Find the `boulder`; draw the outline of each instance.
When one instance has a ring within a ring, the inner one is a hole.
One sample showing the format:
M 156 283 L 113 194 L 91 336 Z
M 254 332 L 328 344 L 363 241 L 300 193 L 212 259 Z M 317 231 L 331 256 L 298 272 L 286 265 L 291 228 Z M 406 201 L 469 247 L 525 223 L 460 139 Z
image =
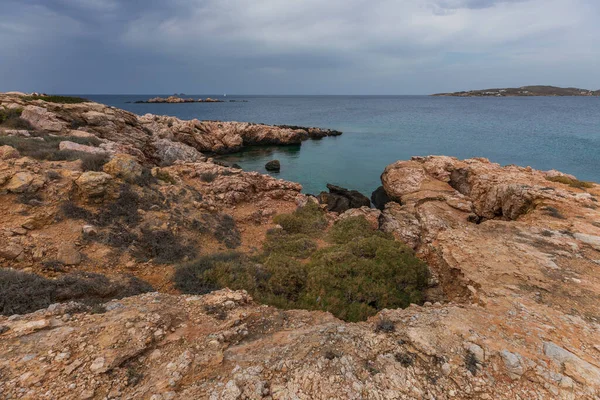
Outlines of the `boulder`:
M 95 197 L 103 195 L 105 193 L 109 183 L 112 179 L 112 176 L 106 173 L 102 172 L 89 171 L 83 173 L 75 182 L 80 192 L 86 197 Z
M 155 154 L 159 161 L 159 166 L 168 166 L 172 165 L 177 161 L 193 163 L 202 161 L 206 159 L 199 151 L 194 148 L 183 143 L 173 141 L 166 139 L 160 139 L 153 143 L 156 150 Z
M 27 191 L 30 187 L 34 181 L 35 176 L 28 172 L 18 172 L 12 176 L 8 183 L 4 188 L 5 189 L 12 193 L 23 193 Z
M 82 114 L 83 119 L 90 125 L 95 126 L 104 126 L 108 125 L 111 120 L 113 119 L 111 115 L 103 112 L 93 111 L 89 111 Z
M 376 189 L 376 190 L 372 192 L 371 197 L 371 201 L 377 209 L 382 210 L 385 208 L 385 204 L 386 204 L 390 201 L 391 201 L 385 190 L 382 185 Z
M 265 164 L 265 169 L 268 171 L 279 172 L 281 167 L 280 165 L 280 161 L 278 160 L 271 160 Z
M 0 257 L 4 258 L 8 260 L 13 260 L 20 256 L 23 252 L 24 251 L 23 247 L 17 244 L 11 243 L 10 243 L 0 247 Z
M 70 130 L 68 136 L 84 138 L 88 138 L 97 137 L 97 136 L 91 133 L 85 131 L 77 130 Z
M 59 150 L 64 151 L 73 151 L 85 153 L 90 154 L 98 154 L 105 155 L 108 153 L 101 148 L 90 146 L 84 145 L 69 141 L 61 141 L 59 144 Z
M 66 122 L 59 120 L 55 114 L 50 112 L 46 108 L 30 105 L 24 108 L 20 118 L 30 123 L 34 128 L 52 132 L 60 132 L 67 126 Z
M 115 177 L 118 177 L 130 182 L 134 181 L 142 175 L 143 169 L 135 157 L 125 154 L 116 154 L 103 168 L 105 172 Z
M 10 159 L 19 158 L 20 156 L 19 152 L 14 148 L 10 146 L 4 145 L 5 146 L 0 146 L 0 160 L 5 160 Z
M 327 188 L 329 189 L 329 193 L 325 192 L 321 192 L 318 197 L 321 204 L 327 204 L 327 210 L 335 212 L 342 213 L 351 208 L 370 207 L 370 200 L 366 196 L 355 190 L 350 190 L 337 186 L 331 184 L 327 184 Z
M 81 255 L 78 250 L 73 244 L 69 243 L 63 243 L 58 247 L 57 257 L 57 261 L 58 261 L 65 265 L 78 265 L 82 259 Z
M 4 130 L 4 133 L 9 136 L 29 137 L 31 137 L 31 135 L 29 131 L 24 129 L 7 129 L 9 130 Z

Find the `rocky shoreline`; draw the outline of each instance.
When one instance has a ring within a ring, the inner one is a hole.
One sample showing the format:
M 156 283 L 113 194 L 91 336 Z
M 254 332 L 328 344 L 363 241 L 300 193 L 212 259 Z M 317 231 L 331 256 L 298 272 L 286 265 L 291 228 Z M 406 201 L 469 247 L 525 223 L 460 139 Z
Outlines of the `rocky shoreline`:
M 501 166 L 482 158 L 462 160 L 441 156 L 418 157 L 390 164 L 381 174 L 381 187 L 371 196 L 377 208 L 367 207 L 368 197 L 333 185 L 320 196 L 327 230 L 342 220 L 364 218 L 381 235 L 391 235 L 428 264 L 431 273 L 424 301 L 404 309 L 382 309 L 365 322 L 347 323 L 323 311 L 289 310 L 258 304 L 246 291 L 223 289 L 202 295 L 182 295 L 170 282 L 175 269 L 165 258 L 186 262 L 194 251 L 211 255 L 233 250 L 253 255 L 278 228 L 277 216 L 315 201 L 301 192 L 302 185 L 217 164 L 201 152 L 230 152 L 250 145 L 299 143 L 305 139 L 336 135 L 335 131 L 229 122 L 184 121 L 171 117 L 133 114 L 96 103 L 62 104 L 26 99 L 17 94 L 1 94 L 0 99 L 0 233 L 0 271 L 34 273 L 55 281 L 61 290 L 51 295 L 64 300 L 69 282 L 93 282 L 86 290 L 105 300 L 93 306 L 84 302 L 85 294 L 72 288 L 71 302 L 34 307 L 26 303 L 33 298 L 43 304 L 43 296 L 28 296 L 20 306 L 33 312 L 0 315 L 0 398 L 99 398 L 316 399 L 376 398 L 497 399 L 531 398 L 592 399 L 600 397 L 600 275 L 600 186 L 557 171 L 538 171 L 529 167 Z M 9 282 L 0 280 L 0 310 L 9 306 Z M 41 281 L 19 287 L 16 293 L 30 293 Z M 138 285 L 121 295 L 116 294 L 125 283 Z M 370 255 L 369 246 L 354 248 L 357 253 Z M 131 276 L 149 283 L 154 289 L 132 281 Z M 333 262 L 342 255 L 332 252 L 327 260 Z M 286 278 L 297 276 L 289 269 Z

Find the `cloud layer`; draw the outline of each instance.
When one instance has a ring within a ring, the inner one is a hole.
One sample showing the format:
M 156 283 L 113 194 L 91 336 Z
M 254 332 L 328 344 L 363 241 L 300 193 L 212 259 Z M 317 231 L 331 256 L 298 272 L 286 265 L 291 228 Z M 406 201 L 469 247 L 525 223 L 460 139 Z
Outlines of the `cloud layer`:
M 68 93 L 168 93 L 179 91 L 203 93 L 416 94 L 483 87 L 546 84 L 600 88 L 597 71 L 600 66 L 600 23 L 600 4 L 595 0 L 309 0 L 296 1 L 274 0 L 22 0 L 4 0 L 0 20 L 0 90 L 37 90 Z

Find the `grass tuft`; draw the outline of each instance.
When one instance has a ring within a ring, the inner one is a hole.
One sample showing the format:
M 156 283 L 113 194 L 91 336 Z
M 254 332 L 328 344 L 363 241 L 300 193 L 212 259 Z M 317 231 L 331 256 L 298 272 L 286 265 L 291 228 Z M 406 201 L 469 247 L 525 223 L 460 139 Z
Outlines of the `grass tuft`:
M 575 188 L 585 189 L 586 188 L 591 188 L 595 185 L 593 183 L 570 178 L 566 176 L 556 176 L 554 177 L 547 177 L 545 178 L 549 181 L 565 184 Z

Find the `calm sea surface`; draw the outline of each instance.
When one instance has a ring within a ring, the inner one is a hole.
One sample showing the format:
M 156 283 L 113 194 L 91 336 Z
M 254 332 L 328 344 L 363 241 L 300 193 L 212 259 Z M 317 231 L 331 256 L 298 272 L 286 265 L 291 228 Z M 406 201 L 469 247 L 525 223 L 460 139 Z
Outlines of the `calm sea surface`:
M 129 102 L 147 99 L 154 96 L 137 96 L 87 95 L 89 99 L 141 114 L 149 113 L 175 116 L 183 119 L 230 120 L 276 124 L 285 124 L 331 128 L 343 131 L 343 136 L 304 142 L 302 146 L 254 148 L 222 158 L 240 164 L 244 169 L 266 173 L 263 164 L 272 159 L 280 159 L 282 167 L 274 176 L 301 183 L 306 193 L 317 193 L 325 188 L 326 183 L 332 183 L 361 191 L 368 195 L 380 185 L 379 177 L 385 166 L 395 161 L 417 155 L 447 155 L 461 158 L 484 157 L 501 164 L 516 164 L 544 170 L 555 169 L 576 175 L 579 179 L 600 182 L 600 98 L 589 97 L 467 98 L 412 96 L 227 96 L 227 100 L 245 100 L 249 102 L 170 104 L 134 104 Z

